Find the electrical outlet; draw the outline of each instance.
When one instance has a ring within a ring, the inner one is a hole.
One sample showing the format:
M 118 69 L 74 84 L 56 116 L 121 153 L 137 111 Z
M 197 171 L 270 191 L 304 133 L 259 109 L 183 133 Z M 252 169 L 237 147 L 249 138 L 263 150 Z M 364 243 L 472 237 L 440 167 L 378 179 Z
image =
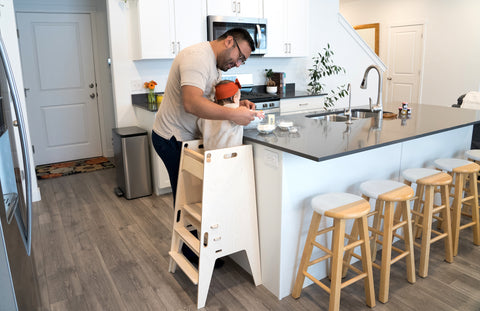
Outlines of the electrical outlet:
M 279 158 L 278 153 L 269 150 L 265 150 L 264 157 L 264 163 L 274 168 L 278 168 L 279 164 Z
M 139 91 L 143 90 L 143 82 L 140 80 L 132 80 L 131 83 L 131 91 Z

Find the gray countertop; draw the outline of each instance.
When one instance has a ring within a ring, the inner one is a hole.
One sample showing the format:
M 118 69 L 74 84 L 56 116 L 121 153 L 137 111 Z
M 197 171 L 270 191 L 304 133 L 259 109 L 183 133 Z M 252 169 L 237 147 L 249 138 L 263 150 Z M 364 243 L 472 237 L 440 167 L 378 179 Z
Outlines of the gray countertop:
M 272 134 L 261 134 L 255 129 L 244 129 L 244 143 L 253 142 L 316 161 L 321 161 L 409 140 L 473 124 L 480 123 L 480 111 L 422 104 L 423 105 L 410 105 L 412 112 L 408 118 L 384 119 L 380 121 L 376 118 L 358 119 L 348 126 L 345 122 L 334 122 L 318 119 L 306 118 L 312 113 L 305 113 L 283 116 L 276 113 L 276 122 L 283 120 L 291 121 L 298 130 L 296 134 L 276 128 Z M 386 111 L 398 112 L 397 108 L 386 107 Z

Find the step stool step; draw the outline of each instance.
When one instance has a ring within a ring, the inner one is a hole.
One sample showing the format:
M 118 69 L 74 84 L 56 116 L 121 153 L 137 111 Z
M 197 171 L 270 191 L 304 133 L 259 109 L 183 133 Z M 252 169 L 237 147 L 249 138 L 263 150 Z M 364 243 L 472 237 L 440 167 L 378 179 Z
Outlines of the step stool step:
M 180 253 L 178 252 L 170 251 L 169 254 L 171 257 L 177 264 L 181 269 L 195 285 L 198 285 L 199 274 L 197 269 Z
M 179 234 L 180 238 L 185 242 L 190 249 L 195 252 L 198 257 L 199 255 L 200 247 L 200 243 L 199 239 L 195 237 L 192 233 L 180 224 L 176 223 L 178 224 L 175 224 L 174 229 L 177 234 Z
M 202 203 L 191 203 L 189 204 L 185 204 L 183 207 L 186 212 L 190 214 L 193 218 L 199 222 L 201 222 Z

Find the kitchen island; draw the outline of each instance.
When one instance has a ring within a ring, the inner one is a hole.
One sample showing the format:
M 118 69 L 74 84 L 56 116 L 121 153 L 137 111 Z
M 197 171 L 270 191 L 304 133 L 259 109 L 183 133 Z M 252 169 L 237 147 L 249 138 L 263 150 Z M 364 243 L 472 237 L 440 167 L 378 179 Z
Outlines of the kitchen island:
M 480 122 L 480 115 L 479 111 L 428 105 L 413 105 L 411 117 L 400 119 L 386 119 L 370 118 L 354 120 L 349 126 L 344 122 L 335 122 L 305 117 L 307 114 L 285 115 L 276 114 L 277 122 L 281 120 L 292 121 L 298 131 L 294 133 L 277 129 L 271 134 L 260 134 L 254 129 L 244 130 L 244 142 L 253 146 L 261 255 L 263 284 L 280 299 L 290 294 L 293 286 L 311 218 L 310 199 L 317 194 L 329 192 L 348 192 L 360 195 L 359 186 L 361 182 L 374 179 L 390 179 L 401 180 L 401 171 L 407 168 L 431 166 L 433 160 L 443 157 L 457 157 L 464 158 L 464 151 L 470 148 L 473 125 Z M 318 265 L 308 271 L 320 279 L 326 276 L 326 266 Z M 396 108 L 386 109 L 395 112 Z

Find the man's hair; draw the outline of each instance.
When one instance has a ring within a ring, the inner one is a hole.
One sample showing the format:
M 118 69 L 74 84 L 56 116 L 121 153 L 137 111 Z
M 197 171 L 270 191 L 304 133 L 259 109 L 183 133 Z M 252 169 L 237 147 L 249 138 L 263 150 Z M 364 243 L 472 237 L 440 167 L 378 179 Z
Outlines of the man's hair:
M 232 36 L 236 41 L 246 41 L 249 45 L 251 49 L 252 52 L 255 51 L 255 45 L 253 40 L 248 31 L 242 28 L 232 28 L 217 38 L 217 40 L 225 40 L 228 36 Z

